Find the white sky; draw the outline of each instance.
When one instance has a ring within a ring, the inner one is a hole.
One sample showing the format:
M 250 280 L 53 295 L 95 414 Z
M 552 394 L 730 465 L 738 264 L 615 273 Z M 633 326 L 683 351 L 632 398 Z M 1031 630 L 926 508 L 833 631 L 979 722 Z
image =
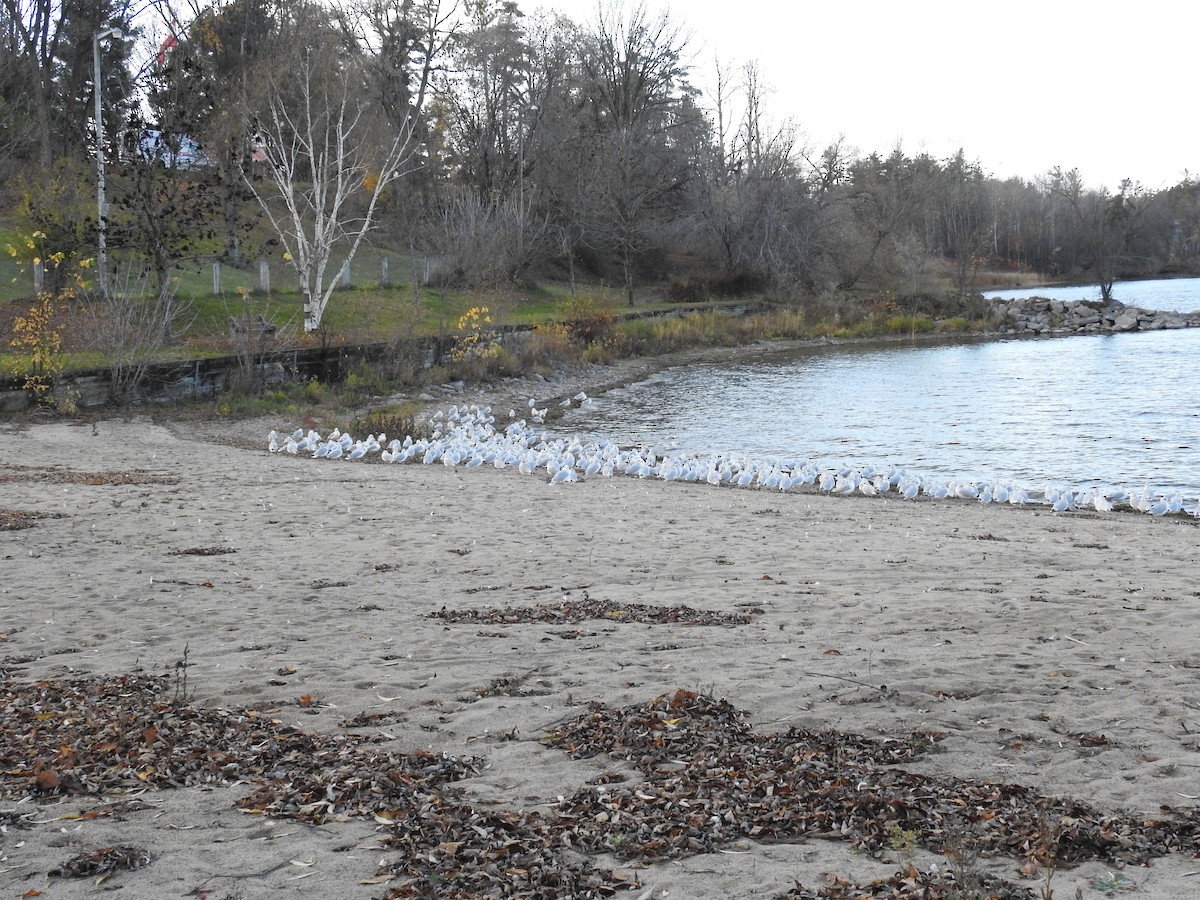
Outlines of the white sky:
M 765 106 L 777 125 L 790 118 L 802 132 L 804 144 L 816 152 L 841 137 L 861 153 L 887 153 L 899 143 L 906 154 L 926 152 L 942 160 L 961 148 L 991 176 L 1033 179 L 1055 166 L 1078 168 L 1087 186 L 1116 188 L 1122 178 L 1129 177 L 1151 189 L 1166 188 L 1200 172 L 1200 5 L 1193 0 L 1089 0 L 1005 0 L 983 3 L 953 0 L 645 0 L 648 11 L 665 8 L 690 37 L 694 83 L 707 88 L 717 57 L 732 70 L 757 59 L 761 84 L 773 90 Z M 580 23 L 595 21 L 598 0 L 519 0 L 522 11 L 552 7 Z

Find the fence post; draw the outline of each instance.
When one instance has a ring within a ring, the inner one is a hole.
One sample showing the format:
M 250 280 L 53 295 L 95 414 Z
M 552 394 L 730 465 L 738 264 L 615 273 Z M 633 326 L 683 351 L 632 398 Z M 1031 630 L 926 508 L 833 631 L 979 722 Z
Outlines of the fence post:
M 351 286 L 350 265 L 349 259 L 343 262 L 340 277 L 341 283 L 344 288 L 348 288 Z
M 270 264 L 265 260 L 261 260 L 259 266 L 259 285 L 261 292 L 270 294 Z
M 44 268 L 40 259 L 34 262 L 33 277 L 34 288 L 36 293 L 42 292 L 44 285 Z
M 220 262 L 213 262 L 213 293 L 216 295 L 221 295 L 221 269 Z
M 385 256 L 381 258 L 381 286 L 386 288 L 391 286 L 389 272 L 389 267 L 388 258 Z
M 430 259 L 428 255 L 425 255 L 423 259 L 423 283 L 427 285 L 430 281 Z

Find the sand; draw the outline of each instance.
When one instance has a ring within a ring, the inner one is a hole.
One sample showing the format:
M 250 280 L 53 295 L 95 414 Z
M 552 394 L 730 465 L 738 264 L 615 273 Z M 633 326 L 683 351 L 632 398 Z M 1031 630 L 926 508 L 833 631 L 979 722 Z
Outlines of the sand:
M 178 674 L 186 651 L 187 692 L 195 706 L 244 709 L 325 734 L 356 713 L 398 713 L 384 729 L 386 746 L 477 758 L 480 774 L 458 785 L 474 803 L 547 811 L 619 760 L 573 758 L 540 742 L 548 728 L 585 712 L 588 701 L 633 705 L 682 689 L 728 699 L 764 733 L 795 727 L 840 729 L 877 737 L 944 731 L 939 750 L 906 766 L 912 771 L 1026 785 L 1039 792 L 1083 799 L 1106 811 L 1158 815 L 1161 808 L 1194 809 L 1200 790 L 1199 532 L 1195 520 L 864 497 L 847 498 L 618 478 L 559 485 L 506 470 L 317 461 L 265 453 L 265 429 L 259 447 L 216 442 L 209 431 L 136 419 L 8 427 L 0 437 L 0 508 L 41 513 L 33 528 L 0 533 L 0 659 L 17 681 L 142 673 Z M 250 785 L 148 790 L 118 815 L 70 819 L 99 799 L 48 795 L 0 800 L 0 811 L 36 814 L 36 824 L 0 834 L 0 896 L 84 897 L 116 886 L 122 897 L 382 897 L 390 851 L 379 844 L 381 824 L 362 816 L 318 826 L 241 811 L 234 804 Z M 864 882 L 896 871 L 897 860 L 854 853 L 845 841 L 811 839 L 734 848 L 646 866 L 604 858 L 638 873 L 633 897 L 713 898 L 780 895 L 797 882 L 818 887 L 829 872 Z M 716 627 L 624 623 L 463 625 L 428 617 L 434 610 L 556 604 L 586 596 L 619 604 L 687 605 L 704 611 L 760 610 L 748 625 Z M 1146 900 L 1200 895 L 1200 862 L 1179 852 L 1120 872 Z M 47 875 L 77 853 L 114 844 L 146 848 L 154 862 L 102 883 Z M 1055 897 L 1102 896 L 1093 885 L 1114 867 L 1095 860 L 1054 874 Z M 1043 877 L 1004 856 L 987 862 L 989 870 L 1039 890 Z M 488 693 L 502 679 L 534 692 L 531 697 Z M 63 478 L 66 473 L 108 473 L 96 485 Z M 918 867 L 946 861 L 918 850 Z

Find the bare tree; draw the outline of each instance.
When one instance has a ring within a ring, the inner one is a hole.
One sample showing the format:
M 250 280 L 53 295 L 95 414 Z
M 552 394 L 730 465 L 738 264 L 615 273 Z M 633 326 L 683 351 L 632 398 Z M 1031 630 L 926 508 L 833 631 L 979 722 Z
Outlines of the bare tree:
M 306 60 L 293 87 L 298 101 L 295 108 L 278 93 L 270 100 L 267 176 L 263 183 L 249 182 L 302 284 L 305 332 L 318 330 L 337 281 L 325 276 L 336 245 L 345 244 L 345 260 L 352 260 L 373 224 L 379 202 L 386 188 L 413 168 L 417 150 L 411 119 L 397 130 L 388 142 L 380 144 L 367 106 L 355 99 L 356 90 L 347 73 L 332 83 L 316 76 L 315 67 Z
M 1140 185 L 1128 179 L 1121 182 L 1119 192 L 1111 195 L 1107 189 L 1085 191 L 1076 169 L 1064 174 L 1056 168 L 1051 174 L 1052 189 L 1058 197 L 1067 202 L 1074 214 L 1075 223 L 1081 234 L 1081 241 L 1090 264 L 1093 276 L 1100 288 L 1102 300 L 1112 301 L 1113 285 L 1127 256 L 1142 219 L 1154 199 Z
M 683 56 L 687 41 L 665 12 L 652 19 L 640 3 L 624 16 L 616 8 L 602 9 L 582 58 L 586 98 L 584 108 L 597 150 L 590 161 L 604 173 L 591 200 L 597 215 L 592 225 L 602 243 L 612 249 L 620 260 L 627 302 L 632 306 L 635 271 L 640 258 L 657 242 L 672 195 L 681 194 L 688 177 L 688 145 L 705 123 L 695 104 Z

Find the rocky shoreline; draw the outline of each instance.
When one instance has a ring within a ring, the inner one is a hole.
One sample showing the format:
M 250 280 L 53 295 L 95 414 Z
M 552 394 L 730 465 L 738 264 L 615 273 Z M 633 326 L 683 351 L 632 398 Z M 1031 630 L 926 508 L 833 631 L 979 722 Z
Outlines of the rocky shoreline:
M 1018 299 L 993 301 L 997 317 L 1001 323 L 998 329 L 1001 334 L 1096 333 L 1117 333 L 1200 327 L 1200 311 L 1188 313 L 1148 310 L 1124 305 L 1117 301 L 1106 303 L 1098 301 L 1065 301 L 1032 296 Z

